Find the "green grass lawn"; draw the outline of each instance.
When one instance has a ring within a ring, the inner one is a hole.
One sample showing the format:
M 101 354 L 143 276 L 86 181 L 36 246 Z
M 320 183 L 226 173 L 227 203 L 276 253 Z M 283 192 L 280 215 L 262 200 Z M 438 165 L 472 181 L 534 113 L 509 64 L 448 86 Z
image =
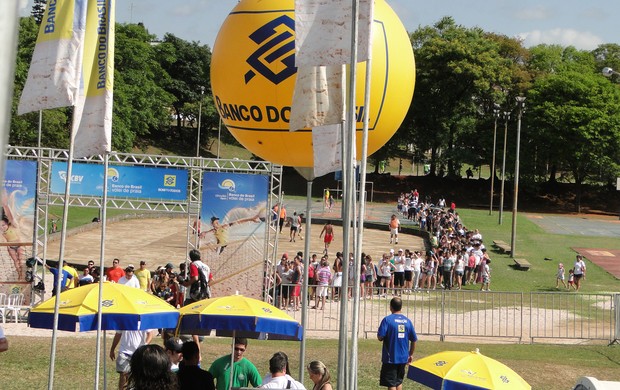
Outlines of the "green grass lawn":
M 418 341 L 415 359 L 446 350 L 470 351 L 478 347 L 482 353 L 506 364 L 522 376 L 535 389 L 547 390 L 571 388 L 580 376 L 592 376 L 602 380 L 618 380 L 620 376 L 620 350 L 619 346 L 545 345 L 481 345 L 428 341 Z M 0 388 L 4 390 L 21 389 L 45 389 L 47 384 L 51 341 L 47 338 L 9 337 L 10 349 L 0 357 Z M 94 380 L 95 352 L 95 339 L 61 337 L 58 341 L 55 382 L 55 389 L 90 389 Z M 291 360 L 292 375 L 297 378 L 299 374 L 299 344 L 292 342 L 262 341 L 250 340 L 246 357 L 254 362 L 262 376 L 268 372 L 268 360 L 275 351 L 285 351 Z M 363 390 L 378 389 L 381 345 L 376 339 L 359 340 L 358 389 Z M 324 361 L 335 377 L 337 370 L 338 340 L 308 340 L 307 345 L 305 363 L 315 360 Z M 202 344 L 202 356 L 203 368 L 207 368 L 214 359 L 229 352 L 229 338 L 207 338 Z M 118 376 L 114 371 L 114 365 L 106 352 L 108 380 L 108 389 L 116 388 Z M 403 389 L 421 389 L 426 388 L 406 378 Z M 305 375 L 304 385 L 311 389 L 309 378 Z M 110 347 L 111 337 L 106 347 Z
M 551 234 L 546 232 L 535 224 L 523 213 L 518 213 L 517 224 L 516 257 L 526 259 L 533 265 L 529 271 L 521 271 L 514 268 L 514 263 L 510 255 L 497 253 L 493 249 L 493 241 L 498 239 L 510 243 L 512 222 L 512 213 L 508 212 L 504 213 L 502 225 L 498 225 L 498 213 L 488 216 L 488 210 L 458 209 L 465 226 L 471 229 L 478 228 L 483 236 L 483 240 L 489 251 L 491 257 L 492 281 L 491 289 L 499 291 L 559 291 L 555 288 L 556 282 L 555 277 L 559 261 L 563 263 L 568 277 L 568 269 L 572 268 L 576 254 L 570 247 L 584 247 L 616 249 L 620 249 L 620 240 L 609 237 L 595 237 Z M 610 292 L 618 292 L 618 280 L 613 276 L 586 259 L 587 275 L 582 285 L 581 291 L 585 293 Z M 548 258 L 553 260 L 544 260 Z

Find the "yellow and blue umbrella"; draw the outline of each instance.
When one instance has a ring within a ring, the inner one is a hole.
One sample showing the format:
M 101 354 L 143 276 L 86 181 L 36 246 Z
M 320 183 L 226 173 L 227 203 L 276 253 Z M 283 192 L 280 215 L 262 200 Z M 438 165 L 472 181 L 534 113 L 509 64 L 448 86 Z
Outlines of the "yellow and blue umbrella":
M 302 327 L 298 322 L 283 311 L 266 302 L 236 294 L 235 295 L 205 299 L 185 306 L 180 309 L 180 317 L 177 332 L 199 334 L 213 330 L 220 331 L 232 331 L 232 336 L 230 374 L 230 380 L 228 388 L 232 390 L 233 382 L 234 358 L 234 337 L 238 335 L 246 337 L 248 333 L 266 334 L 272 334 L 289 337 L 298 340 L 302 339 Z
M 180 309 L 180 317 L 178 329 L 183 333 L 199 334 L 209 330 L 233 331 L 237 334 L 252 333 L 265 333 L 290 337 L 301 341 L 302 327 L 296 320 L 281 310 L 268 303 L 241 295 L 230 295 L 232 296 L 219 297 L 202 300 L 185 306 Z
M 178 322 L 179 311 L 161 299 L 137 288 L 115 283 L 105 282 L 102 287 L 102 330 L 143 330 L 159 328 L 174 328 Z M 75 331 L 78 324 L 80 332 L 97 330 L 97 320 L 99 293 L 99 284 L 95 283 L 64 291 L 60 295 L 58 330 Z M 53 325 L 56 296 L 31 309 L 28 320 L 29 326 L 36 328 L 52 329 Z
M 417 360 L 411 363 L 407 374 L 408 378 L 434 389 L 442 389 L 446 390 L 461 389 L 473 390 L 486 389 L 509 389 L 514 390 L 531 389 L 530 385 L 514 371 L 502 363 L 483 355 L 477 350 L 472 352 L 454 351 L 447 351 L 434 354 Z

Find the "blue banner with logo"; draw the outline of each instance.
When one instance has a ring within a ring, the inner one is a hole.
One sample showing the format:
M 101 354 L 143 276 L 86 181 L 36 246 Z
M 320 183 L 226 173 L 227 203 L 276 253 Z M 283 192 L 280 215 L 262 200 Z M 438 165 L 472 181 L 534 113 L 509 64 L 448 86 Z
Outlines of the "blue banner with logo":
M 36 162 L 32 161 L 12 160 L 7 160 L 5 166 L 5 172 L 2 192 L 0 198 L 2 206 L 2 218 L 0 222 L 0 230 L 6 245 L 0 246 L 0 267 L 3 271 L 0 281 L 24 281 L 25 271 L 25 261 L 31 254 L 32 243 L 34 238 L 34 217 L 36 190 L 37 168 Z
M 187 197 L 188 173 L 185 169 L 116 165 L 109 165 L 108 170 L 108 196 L 139 199 L 151 199 L 175 201 L 185 201 Z M 103 196 L 103 188 L 104 166 L 99 164 L 74 163 L 72 167 L 71 187 L 70 191 L 71 195 L 86 196 Z M 51 193 L 64 194 L 66 179 L 66 163 L 60 162 L 53 162 L 52 168 Z

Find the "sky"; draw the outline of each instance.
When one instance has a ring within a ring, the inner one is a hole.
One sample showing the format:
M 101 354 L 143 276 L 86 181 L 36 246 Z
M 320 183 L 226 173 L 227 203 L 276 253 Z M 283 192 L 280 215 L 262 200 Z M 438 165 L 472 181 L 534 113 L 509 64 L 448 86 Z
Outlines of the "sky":
M 432 25 L 445 16 L 452 16 L 457 24 L 467 27 L 479 27 L 487 31 L 522 38 L 526 47 L 543 43 L 548 44 L 572 45 L 579 49 L 590 50 L 603 43 L 620 43 L 618 20 L 620 16 L 620 2 L 609 0 L 519 0 L 444 0 L 440 1 L 424 0 L 386 0 L 396 12 L 407 30 L 411 32 L 420 26 Z M 116 18 L 119 23 L 135 23 L 142 22 L 150 32 L 160 38 L 166 33 L 171 33 L 180 38 L 190 41 L 196 41 L 213 47 L 218 30 L 228 14 L 238 2 L 237 0 L 121 0 L 116 2 Z M 32 5 L 32 0 L 22 0 L 22 15 L 29 15 Z

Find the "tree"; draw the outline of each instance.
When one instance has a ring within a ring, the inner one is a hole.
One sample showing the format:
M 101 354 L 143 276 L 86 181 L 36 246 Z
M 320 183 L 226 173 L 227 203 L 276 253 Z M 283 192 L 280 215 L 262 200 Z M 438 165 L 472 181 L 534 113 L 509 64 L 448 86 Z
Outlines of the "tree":
M 562 66 L 559 71 L 537 79 L 528 94 L 529 108 L 528 119 L 536 130 L 534 134 L 539 143 L 544 142 L 549 152 L 547 157 L 549 163 L 571 172 L 577 188 L 576 211 L 581 212 L 581 201 L 582 185 L 589 176 L 603 169 L 611 175 L 617 173 L 620 162 L 618 158 L 618 149 L 620 145 L 620 90 L 592 68 L 587 73 L 581 65 L 573 69 Z
M 156 130 L 169 127 L 170 119 L 170 110 L 175 98 L 163 88 L 170 82 L 170 77 L 157 60 L 157 54 L 151 43 L 155 38 L 143 26 L 136 24 L 117 24 L 116 31 L 114 106 L 113 129 L 113 149 L 123 151 L 129 151 L 135 146 L 148 137 Z
M 167 33 L 162 42 L 156 46 L 156 50 L 158 61 L 170 77 L 163 85 L 164 89 L 175 97 L 172 106 L 177 124 L 175 133 L 180 134 L 184 125 L 197 123 L 198 111 L 198 103 L 202 98 L 203 106 L 203 114 L 213 112 L 204 106 L 212 105 L 209 73 L 211 58 L 211 52 L 208 45 L 202 45 L 197 42 L 188 42 Z M 205 114 L 203 123 L 217 123 L 211 118 Z M 204 94 L 201 92 L 204 87 Z
M 416 56 L 416 90 L 413 104 L 409 114 L 413 131 L 411 139 L 418 146 L 431 152 L 431 175 L 435 175 L 438 165 L 446 166 L 448 175 L 457 175 L 460 163 L 465 159 L 479 160 L 480 139 L 476 135 L 480 106 L 491 106 L 498 89 L 512 81 L 513 61 L 503 56 L 500 50 L 505 48 L 497 37 L 486 33 L 479 28 L 466 28 L 456 24 L 451 17 L 445 17 L 431 27 L 421 27 L 411 35 L 412 42 Z

